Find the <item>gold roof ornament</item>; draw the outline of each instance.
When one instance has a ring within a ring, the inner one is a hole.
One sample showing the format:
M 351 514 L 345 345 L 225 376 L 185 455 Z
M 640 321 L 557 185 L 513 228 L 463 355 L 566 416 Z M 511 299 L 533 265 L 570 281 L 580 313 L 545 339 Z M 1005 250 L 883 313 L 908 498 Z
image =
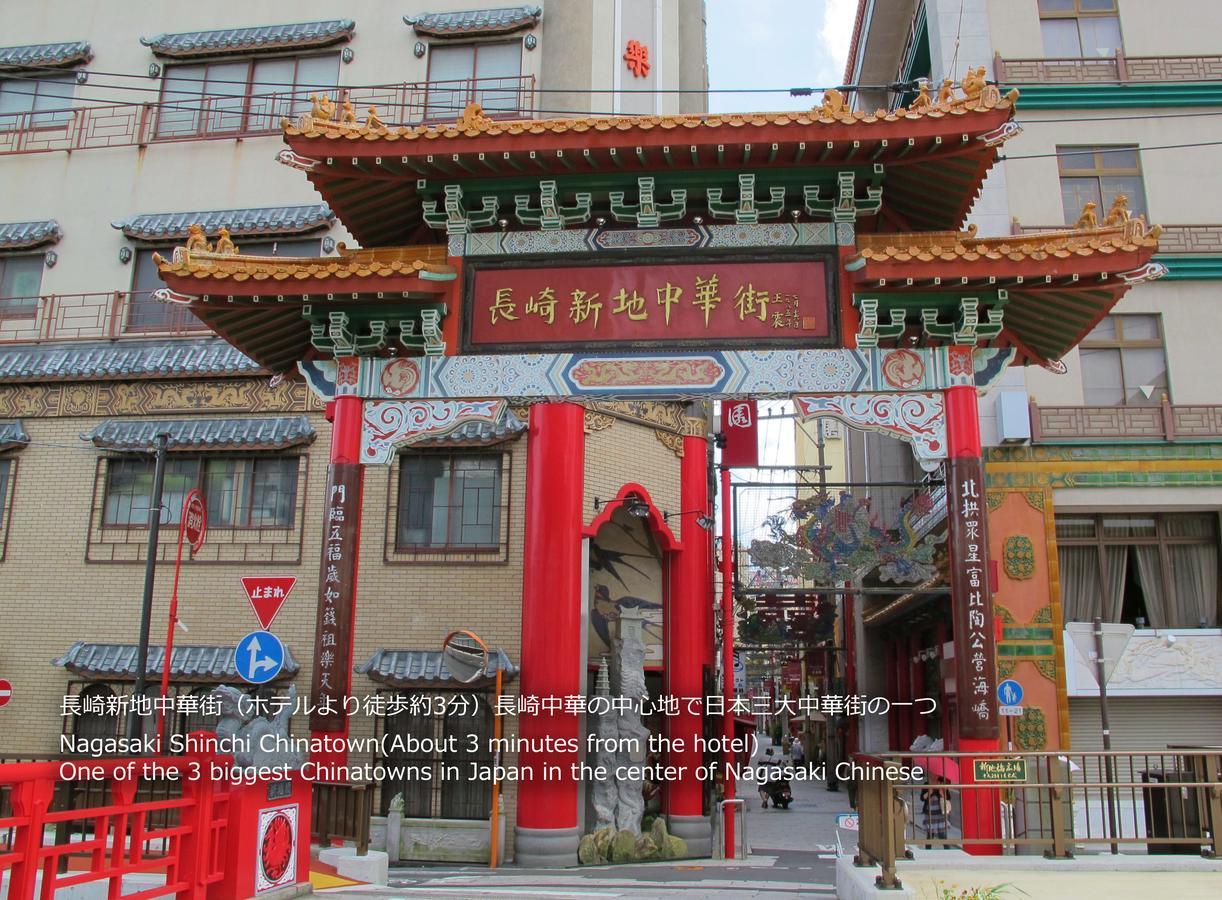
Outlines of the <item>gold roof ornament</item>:
M 1121 225 L 1126 222 L 1131 218 L 1131 212 L 1128 207 L 1128 199 L 1126 195 L 1122 194 L 1118 194 L 1115 198 L 1103 222 L 1104 227 Z
M 185 248 L 188 253 L 206 253 L 212 251 L 212 245 L 208 242 L 202 226 L 198 223 L 188 224 L 188 234 Z
M 1074 226 L 1074 230 L 1085 230 L 1098 228 L 1098 224 L 1096 212 L 1097 205 L 1092 201 L 1087 201 L 1084 206 L 1080 215 Z
M 369 131 L 383 131 L 387 130 L 386 126 L 378 116 L 376 106 L 371 105 L 367 109 L 367 118 L 363 124 L 363 128 Z
M 232 240 L 229 230 L 222 226 L 219 230 L 218 237 L 213 252 L 219 255 L 235 256 L 239 254 L 239 249 Z
M 482 132 L 492 125 L 492 120 L 484 114 L 482 107 L 479 103 L 472 102 L 467 104 L 461 116 L 457 119 L 456 124 L 458 130 L 468 132 L 473 131 Z
M 933 106 L 933 99 L 930 95 L 929 82 L 923 79 L 920 81 L 918 93 L 911 103 L 908 108 L 909 112 L 921 113 L 926 111 Z
M 835 119 L 847 111 L 847 102 L 844 94 L 834 87 L 824 91 L 821 104 L 818 108 L 821 114 Z
M 311 110 L 310 117 L 316 121 L 325 122 L 329 122 L 333 120 L 335 113 L 335 105 L 327 93 L 315 93 L 310 95 L 311 101 Z
M 354 126 L 358 125 L 354 107 L 349 97 L 349 93 L 346 89 L 342 94 L 342 98 L 340 108 L 339 124 Z

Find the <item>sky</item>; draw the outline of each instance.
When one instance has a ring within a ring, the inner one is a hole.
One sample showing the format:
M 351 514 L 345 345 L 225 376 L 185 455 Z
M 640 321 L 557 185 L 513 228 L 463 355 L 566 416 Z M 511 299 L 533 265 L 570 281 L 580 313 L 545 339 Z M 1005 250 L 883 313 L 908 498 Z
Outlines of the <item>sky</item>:
M 810 109 L 818 97 L 793 97 L 788 94 L 789 87 L 821 88 L 841 84 L 857 0 L 706 0 L 706 22 L 710 85 L 709 112 L 723 112 Z M 716 93 L 741 89 L 782 89 L 774 93 Z
M 819 96 L 789 96 L 789 87 L 822 88 L 841 84 L 858 0 L 705 0 L 710 87 L 709 112 L 804 110 L 817 104 Z M 778 484 L 778 489 L 739 492 L 737 514 L 739 540 L 748 544 L 752 538 L 765 537 L 761 524 L 766 515 L 786 509 L 795 490 L 780 485 L 795 480 L 794 471 L 735 470 L 735 480 Z M 792 406 L 787 401 L 759 403 L 760 424 L 759 447 L 761 465 L 794 465 L 794 420 L 780 417 L 792 412 Z M 717 93 L 746 88 L 764 93 Z

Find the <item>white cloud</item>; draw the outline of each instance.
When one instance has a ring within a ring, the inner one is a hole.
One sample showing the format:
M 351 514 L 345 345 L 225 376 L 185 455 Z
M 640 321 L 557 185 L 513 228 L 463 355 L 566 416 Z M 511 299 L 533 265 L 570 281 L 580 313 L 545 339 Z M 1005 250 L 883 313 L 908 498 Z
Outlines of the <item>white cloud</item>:
M 818 36 L 837 74 L 836 81 L 843 76 L 853 26 L 855 19 L 858 0 L 825 0 L 823 22 Z

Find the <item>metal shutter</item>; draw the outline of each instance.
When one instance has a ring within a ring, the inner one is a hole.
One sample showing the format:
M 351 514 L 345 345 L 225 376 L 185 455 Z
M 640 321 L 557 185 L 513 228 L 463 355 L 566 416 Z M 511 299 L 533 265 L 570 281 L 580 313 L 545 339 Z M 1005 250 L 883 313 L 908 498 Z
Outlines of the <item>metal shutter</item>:
M 1210 696 L 1175 697 L 1109 698 L 1108 705 L 1113 750 L 1163 750 L 1170 744 L 1181 746 L 1222 746 L 1222 697 Z M 1094 698 L 1069 698 L 1072 749 L 1085 752 L 1103 750 L 1098 699 Z

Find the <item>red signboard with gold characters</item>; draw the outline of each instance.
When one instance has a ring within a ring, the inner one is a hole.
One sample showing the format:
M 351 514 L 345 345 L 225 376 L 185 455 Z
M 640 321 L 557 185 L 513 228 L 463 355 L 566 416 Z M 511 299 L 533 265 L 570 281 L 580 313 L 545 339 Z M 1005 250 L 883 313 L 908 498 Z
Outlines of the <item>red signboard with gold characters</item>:
M 715 260 L 697 263 L 672 262 L 638 265 L 471 266 L 468 270 L 466 309 L 466 351 L 570 349 L 577 347 L 697 347 L 703 349 L 762 343 L 801 346 L 828 346 L 835 342 L 830 301 L 832 266 L 823 258 L 767 261 Z

